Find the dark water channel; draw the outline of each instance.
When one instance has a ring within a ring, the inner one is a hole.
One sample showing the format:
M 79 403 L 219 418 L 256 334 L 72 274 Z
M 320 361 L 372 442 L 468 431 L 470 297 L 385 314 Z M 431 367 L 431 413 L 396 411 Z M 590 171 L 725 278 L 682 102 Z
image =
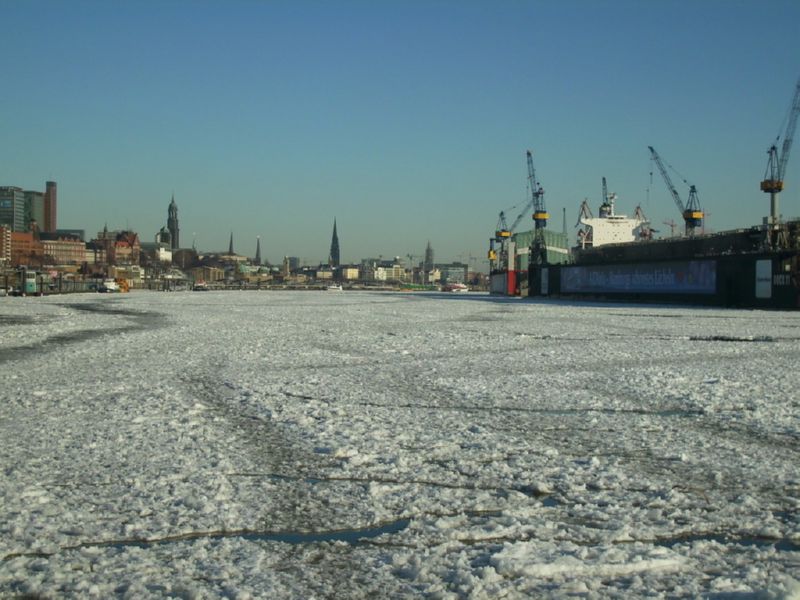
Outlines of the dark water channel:
M 88 544 L 84 546 L 110 546 L 119 548 L 130 547 L 138 547 L 145 548 L 158 545 L 202 539 L 217 540 L 228 538 L 235 538 L 253 541 L 265 541 L 292 544 L 304 544 L 330 542 L 345 542 L 352 545 L 358 544 L 366 539 L 376 538 L 382 535 L 399 533 L 409 526 L 411 518 L 406 518 L 366 528 L 313 532 L 264 532 L 250 531 L 202 533 L 152 540 L 115 541 L 106 543 Z

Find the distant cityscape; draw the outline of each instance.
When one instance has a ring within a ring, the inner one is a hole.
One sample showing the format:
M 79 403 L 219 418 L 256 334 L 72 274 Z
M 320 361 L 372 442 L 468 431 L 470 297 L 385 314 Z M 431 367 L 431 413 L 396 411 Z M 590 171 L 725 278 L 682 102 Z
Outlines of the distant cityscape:
M 123 282 L 126 288 L 174 289 L 187 288 L 200 284 L 215 287 L 270 287 L 323 286 L 327 285 L 436 288 L 448 285 L 466 285 L 476 289 L 487 289 L 487 274 L 474 271 L 465 262 L 436 263 L 433 249 L 429 241 L 422 255 L 365 257 L 353 264 L 341 263 L 336 219 L 333 220 L 328 261 L 317 265 L 301 264 L 300 258 L 286 255 L 278 266 L 261 259 L 261 238 L 254 239 L 254 255 L 248 256 L 236 253 L 232 231 L 227 252 L 201 252 L 194 245 L 182 248 L 177 204 L 173 195 L 167 207 L 165 225 L 149 237 L 154 241 L 143 241 L 139 232 L 128 230 L 110 230 L 106 227 L 88 240 L 83 229 L 59 229 L 57 216 L 58 202 L 56 181 L 46 181 L 44 192 L 27 190 L 14 186 L 0 186 L 0 266 L 6 287 L 20 280 L 20 272 L 35 273 L 42 287 L 56 289 L 84 288 L 94 280 L 114 280 Z

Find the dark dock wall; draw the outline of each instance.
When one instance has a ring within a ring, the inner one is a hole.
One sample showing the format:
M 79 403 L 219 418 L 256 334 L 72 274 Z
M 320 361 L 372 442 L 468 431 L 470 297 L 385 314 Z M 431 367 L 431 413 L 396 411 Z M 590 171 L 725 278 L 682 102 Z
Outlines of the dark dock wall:
M 534 296 L 546 296 L 608 301 L 776 309 L 800 309 L 800 254 L 796 251 L 727 255 L 680 261 L 670 260 L 657 260 L 644 262 L 577 265 L 550 265 L 529 271 L 529 295 Z

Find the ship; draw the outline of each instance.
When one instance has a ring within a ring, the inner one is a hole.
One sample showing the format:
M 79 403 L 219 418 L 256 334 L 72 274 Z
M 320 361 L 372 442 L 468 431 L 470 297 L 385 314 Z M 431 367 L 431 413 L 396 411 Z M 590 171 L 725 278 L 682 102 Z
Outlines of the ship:
M 638 208 L 633 217 L 616 214 L 613 200 L 602 203 L 598 217 L 592 216 L 584 203 L 579 221 L 584 227 L 578 234 L 579 244 L 572 248 L 566 262 L 559 264 L 530 264 L 528 270 L 528 295 L 534 297 L 550 297 L 640 303 L 679 304 L 767 309 L 800 309 L 800 220 L 783 222 L 773 217 L 765 218 L 762 225 L 714 233 L 690 232 L 679 237 L 653 239 L 653 230 Z

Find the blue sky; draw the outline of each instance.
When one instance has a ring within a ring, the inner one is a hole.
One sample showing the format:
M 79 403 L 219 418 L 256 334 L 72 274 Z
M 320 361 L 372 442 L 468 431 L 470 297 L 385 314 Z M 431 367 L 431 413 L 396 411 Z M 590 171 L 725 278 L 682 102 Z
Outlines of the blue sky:
M 0 184 L 43 190 L 46 179 L 59 182 L 59 227 L 85 228 L 90 235 L 104 226 L 135 229 L 148 242 L 165 222 L 172 193 L 178 203 L 182 245 L 211 250 L 225 249 L 232 231 L 237 252 L 254 255 L 256 237 L 261 235 L 262 255 L 275 262 L 290 254 L 314 264 L 327 258 L 333 219 L 337 219 L 343 261 L 370 256 L 421 255 L 429 239 L 439 260 L 470 259 L 482 265 L 500 209 L 515 217 L 528 198 L 525 150 L 531 149 L 554 229 L 562 229 L 564 208 L 571 237 L 581 201 L 586 197 L 597 210 L 603 175 L 618 195 L 618 212 L 632 213 L 638 203 L 662 234 L 670 229 L 662 222 L 681 218 L 646 149 L 649 144 L 697 188 L 711 230 L 757 225 L 768 212 L 768 197 L 759 191 L 770 145 L 779 134 L 800 72 L 800 4 L 796 0 L 748 1 L 727 0 L 607 1 L 296 1 L 20 1 L 0 0 L 0 70 L 4 82 L 0 103 Z M 784 216 L 800 216 L 800 148 L 794 148 L 780 205 Z M 689 189 L 673 176 L 685 200 Z

